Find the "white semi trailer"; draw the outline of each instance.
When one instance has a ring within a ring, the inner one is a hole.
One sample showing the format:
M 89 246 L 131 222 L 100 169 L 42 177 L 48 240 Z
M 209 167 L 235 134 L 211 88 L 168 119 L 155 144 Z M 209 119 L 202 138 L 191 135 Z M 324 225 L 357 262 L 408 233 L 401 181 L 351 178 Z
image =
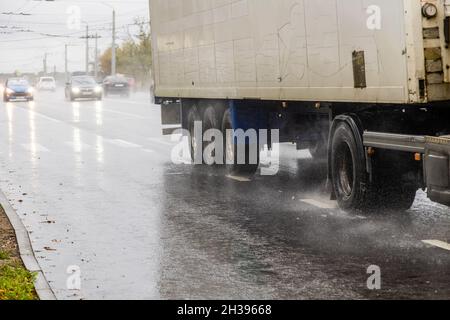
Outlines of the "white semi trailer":
M 381 205 L 405 209 L 410 207 L 419 188 L 427 189 L 430 199 L 440 203 L 450 205 L 450 0 L 150 0 L 151 25 L 153 37 L 153 71 L 156 97 L 163 107 L 163 124 L 174 123 L 168 116 L 178 113 L 183 128 L 193 131 L 195 121 L 203 121 L 203 129 L 258 129 L 279 130 L 281 142 L 295 142 L 299 148 L 309 148 L 314 157 L 327 157 L 332 195 L 343 209 L 362 209 Z M 255 164 L 247 163 L 243 165 L 235 165 L 235 169 L 256 170 Z M 236 140 L 226 135 L 225 145 L 233 150 Z M 193 140 L 192 149 L 198 145 Z

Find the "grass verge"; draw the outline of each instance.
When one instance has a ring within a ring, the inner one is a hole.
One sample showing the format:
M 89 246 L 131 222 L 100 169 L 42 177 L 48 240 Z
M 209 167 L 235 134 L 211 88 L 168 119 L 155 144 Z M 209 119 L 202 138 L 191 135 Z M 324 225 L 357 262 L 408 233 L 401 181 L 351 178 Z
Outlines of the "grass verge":
M 37 300 L 38 298 L 34 286 L 35 275 L 24 268 L 19 253 L 14 231 L 4 211 L 0 205 L 0 300 Z
M 36 300 L 37 298 L 34 286 L 35 275 L 31 273 L 25 269 L 21 266 L 3 265 L 5 266 L 0 267 L 0 300 Z

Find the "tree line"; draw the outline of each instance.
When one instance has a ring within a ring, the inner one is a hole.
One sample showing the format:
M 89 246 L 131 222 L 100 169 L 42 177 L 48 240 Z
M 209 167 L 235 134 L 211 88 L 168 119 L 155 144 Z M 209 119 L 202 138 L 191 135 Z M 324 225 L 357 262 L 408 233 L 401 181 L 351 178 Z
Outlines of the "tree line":
M 123 75 L 134 77 L 138 86 L 145 87 L 149 85 L 150 81 L 152 61 L 152 48 L 150 31 L 148 29 L 148 22 L 147 24 L 141 21 L 136 21 L 136 25 L 139 25 L 139 32 L 135 35 L 129 35 L 129 39 L 122 43 L 116 50 L 116 72 Z M 111 74 L 112 49 L 108 48 L 100 57 L 100 66 L 104 74 Z

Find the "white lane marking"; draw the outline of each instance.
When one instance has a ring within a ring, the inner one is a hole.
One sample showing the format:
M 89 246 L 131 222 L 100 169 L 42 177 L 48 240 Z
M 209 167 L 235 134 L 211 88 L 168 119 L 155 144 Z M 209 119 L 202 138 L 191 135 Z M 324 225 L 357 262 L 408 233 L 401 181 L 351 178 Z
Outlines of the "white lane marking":
M 298 158 L 301 159 L 311 159 L 313 158 L 309 150 L 299 150 L 298 153 Z
M 26 107 L 15 105 L 13 105 L 17 108 L 20 108 L 29 112 L 36 116 L 37 116 L 55 123 L 62 123 L 62 121 L 51 117 L 44 114 L 38 112 L 32 109 Z
M 442 241 L 436 240 L 423 240 L 422 242 L 431 246 L 437 247 L 445 250 L 450 251 L 450 244 L 447 243 Z
M 322 201 L 317 200 L 313 199 L 301 199 L 300 201 L 313 206 L 323 209 L 336 209 L 337 207 L 335 203 Z
M 57 119 L 52 118 L 48 116 L 38 113 L 33 111 L 33 113 L 40 117 L 55 123 L 61 123 L 63 122 Z
M 227 174 L 226 178 L 240 182 L 251 182 L 251 180 L 249 178 L 240 176 L 228 175 Z
M 165 141 L 161 138 L 148 138 L 149 141 L 160 144 L 169 146 L 173 146 L 177 143 L 176 142 L 170 143 L 172 142 Z
M 142 102 L 126 100 L 116 99 L 103 99 L 106 101 L 114 102 L 118 102 L 128 104 L 138 105 L 149 106 L 154 106 L 151 102 L 149 97 L 149 100 L 147 101 L 142 101 Z
M 119 139 L 116 139 L 112 140 L 108 140 L 106 141 L 118 146 L 126 148 L 142 148 L 142 146 L 137 144 L 132 143 L 124 140 Z
M 46 148 L 39 144 L 22 144 L 22 147 L 29 151 L 34 152 L 49 152 L 49 149 Z

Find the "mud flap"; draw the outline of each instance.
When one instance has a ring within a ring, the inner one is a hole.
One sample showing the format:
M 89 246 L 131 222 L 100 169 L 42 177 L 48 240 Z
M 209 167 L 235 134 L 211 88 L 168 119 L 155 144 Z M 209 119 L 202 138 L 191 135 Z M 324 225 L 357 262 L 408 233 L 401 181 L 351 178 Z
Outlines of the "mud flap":
M 177 102 L 172 103 L 161 103 L 161 121 L 163 129 L 163 135 L 171 135 L 175 131 L 181 128 L 181 104 Z
M 428 191 L 428 196 L 432 201 L 449 206 L 450 206 L 450 136 L 440 137 L 441 138 L 433 137 L 426 137 L 424 167 L 424 173 Z

